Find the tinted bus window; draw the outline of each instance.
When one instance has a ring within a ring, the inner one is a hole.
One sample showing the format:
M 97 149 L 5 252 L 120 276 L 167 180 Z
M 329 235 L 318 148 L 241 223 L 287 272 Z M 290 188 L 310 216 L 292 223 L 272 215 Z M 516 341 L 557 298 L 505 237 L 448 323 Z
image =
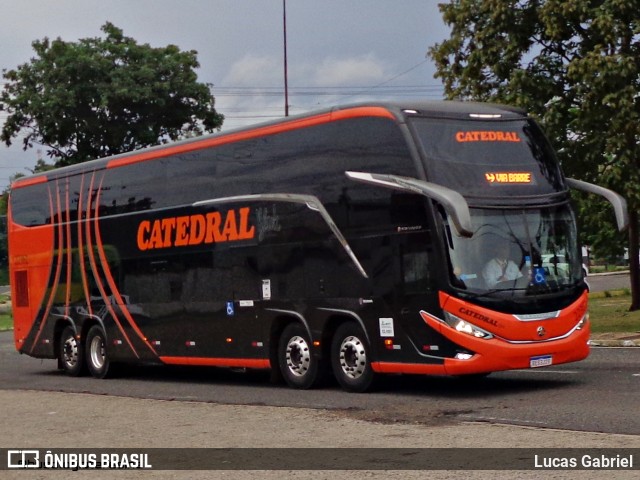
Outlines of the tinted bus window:
M 330 123 L 236 143 L 113 169 L 108 171 L 101 193 L 101 215 L 107 215 L 190 204 L 197 201 L 251 194 L 272 193 L 297 193 L 317 196 L 326 206 L 341 226 L 348 224 L 352 226 L 396 222 L 395 213 L 389 208 L 406 202 L 402 200 L 403 195 L 383 188 L 366 186 L 348 179 L 344 172 L 348 170 L 356 170 L 416 177 L 417 173 L 405 141 L 397 125 L 388 119 L 364 118 Z
M 39 184 L 16 189 L 11 192 L 11 204 L 13 219 L 14 222 L 22 226 L 34 226 L 45 225 L 51 221 L 50 198 L 48 184 Z

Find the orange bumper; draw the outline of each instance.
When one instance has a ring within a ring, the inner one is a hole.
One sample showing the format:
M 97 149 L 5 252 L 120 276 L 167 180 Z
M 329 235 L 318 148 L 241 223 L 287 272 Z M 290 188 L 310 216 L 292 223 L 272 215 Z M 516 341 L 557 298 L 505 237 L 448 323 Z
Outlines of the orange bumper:
M 440 292 L 440 303 L 443 308 L 462 320 L 475 325 L 494 336 L 489 339 L 479 338 L 457 330 L 446 323 L 424 311 L 419 312 L 427 325 L 460 347 L 461 351 L 474 352 L 466 358 L 444 358 L 441 363 L 433 364 L 390 362 L 376 362 L 371 365 L 374 371 L 384 373 L 397 373 L 443 375 L 459 375 L 485 373 L 505 370 L 534 368 L 538 366 L 557 365 L 582 360 L 589 355 L 589 344 L 590 330 L 588 320 L 578 328 L 587 311 L 587 294 L 582 295 L 576 302 L 562 310 L 534 318 L 520 320 L 513 315 L 489 310 L 450 296 Z
M 453 375 L 481 373 L 504 370 L 531 368 L 531 359 L 536 357 L 551 356 L 551 365 L 567 363 L 582 360 L 588 356 L 590 331 L 588 323 L 580 329 L 574 331 L 568 336 L 564 338 L 542 342 L 524 343 L 512 343 L 496 337 L 489 340 L 480 339 L 460 332 L 432 317 L 423 314 L 424 319 L 430 326 L 455 343 L 475 353 L 472 357 L 466 360 L 452 359 L 446 359 L 443 368 L 445 374 Z

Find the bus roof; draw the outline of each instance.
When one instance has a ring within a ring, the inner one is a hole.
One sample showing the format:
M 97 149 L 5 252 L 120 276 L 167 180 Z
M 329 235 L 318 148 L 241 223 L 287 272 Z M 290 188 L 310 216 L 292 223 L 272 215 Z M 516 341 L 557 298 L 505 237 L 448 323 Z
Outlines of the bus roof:
M 224 132 L 209 134 L 168 144 L 159 145 L 68 166 L 17 179 L 10 187 L 19 188 L 71 175 L 121 166 L 167 156 L 203 149 L 213 146 L 270 135 L 347 118 L 364 117 L 389 117 L 402 124 L 407 116 L 420 116 L 444 118 L 497 118 L 512 119 L 526 117 L 526 113 L 519 108 L 496 104 L 473 102 L 449 101 L 403 101 L 401 102 L 372 102 L 343 105 L 282 118 L 268 122 L 246 126 Z

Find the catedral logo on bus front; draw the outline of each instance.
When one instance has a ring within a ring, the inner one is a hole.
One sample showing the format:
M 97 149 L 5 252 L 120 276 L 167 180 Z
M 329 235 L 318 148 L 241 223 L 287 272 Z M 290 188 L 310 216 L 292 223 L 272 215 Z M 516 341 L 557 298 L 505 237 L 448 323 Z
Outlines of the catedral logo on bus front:
M 233 209 L 229 210 L 225 214 L 218 212 L 171 217 L 153 220 L 144 220 L 138 225 L 137 236 L 137 243 L 139 250 L 145 251 L 147 250 L 187 246 L 253 239 L 255 235 L 255 226 L 249 225 L 250 207 L 245 207 L 237 210 Z
M 499 131 L 458 131 L 455 135 L 456 141 L 461 143 L 468 142 L 522 142 L 517 132 Z

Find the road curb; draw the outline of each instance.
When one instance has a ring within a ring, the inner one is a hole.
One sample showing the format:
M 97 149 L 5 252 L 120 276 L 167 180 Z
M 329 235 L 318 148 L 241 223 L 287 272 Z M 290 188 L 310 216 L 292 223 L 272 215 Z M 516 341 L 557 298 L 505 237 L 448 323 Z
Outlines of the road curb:
M 631 337 L 611 338 L 594 338 L 590 339 L 589 344 L 590 346 L 609 347 L 640 347 L 640 335 L 636 335 Z
M 629 275 L 630 271 L 628 270 L 624 270 L 626 271 L 605 272 L 597 273 L 591 273 L 587 275 L 587 280 L 589 277 L 600 276 L 604 276 L 625 275 Z

